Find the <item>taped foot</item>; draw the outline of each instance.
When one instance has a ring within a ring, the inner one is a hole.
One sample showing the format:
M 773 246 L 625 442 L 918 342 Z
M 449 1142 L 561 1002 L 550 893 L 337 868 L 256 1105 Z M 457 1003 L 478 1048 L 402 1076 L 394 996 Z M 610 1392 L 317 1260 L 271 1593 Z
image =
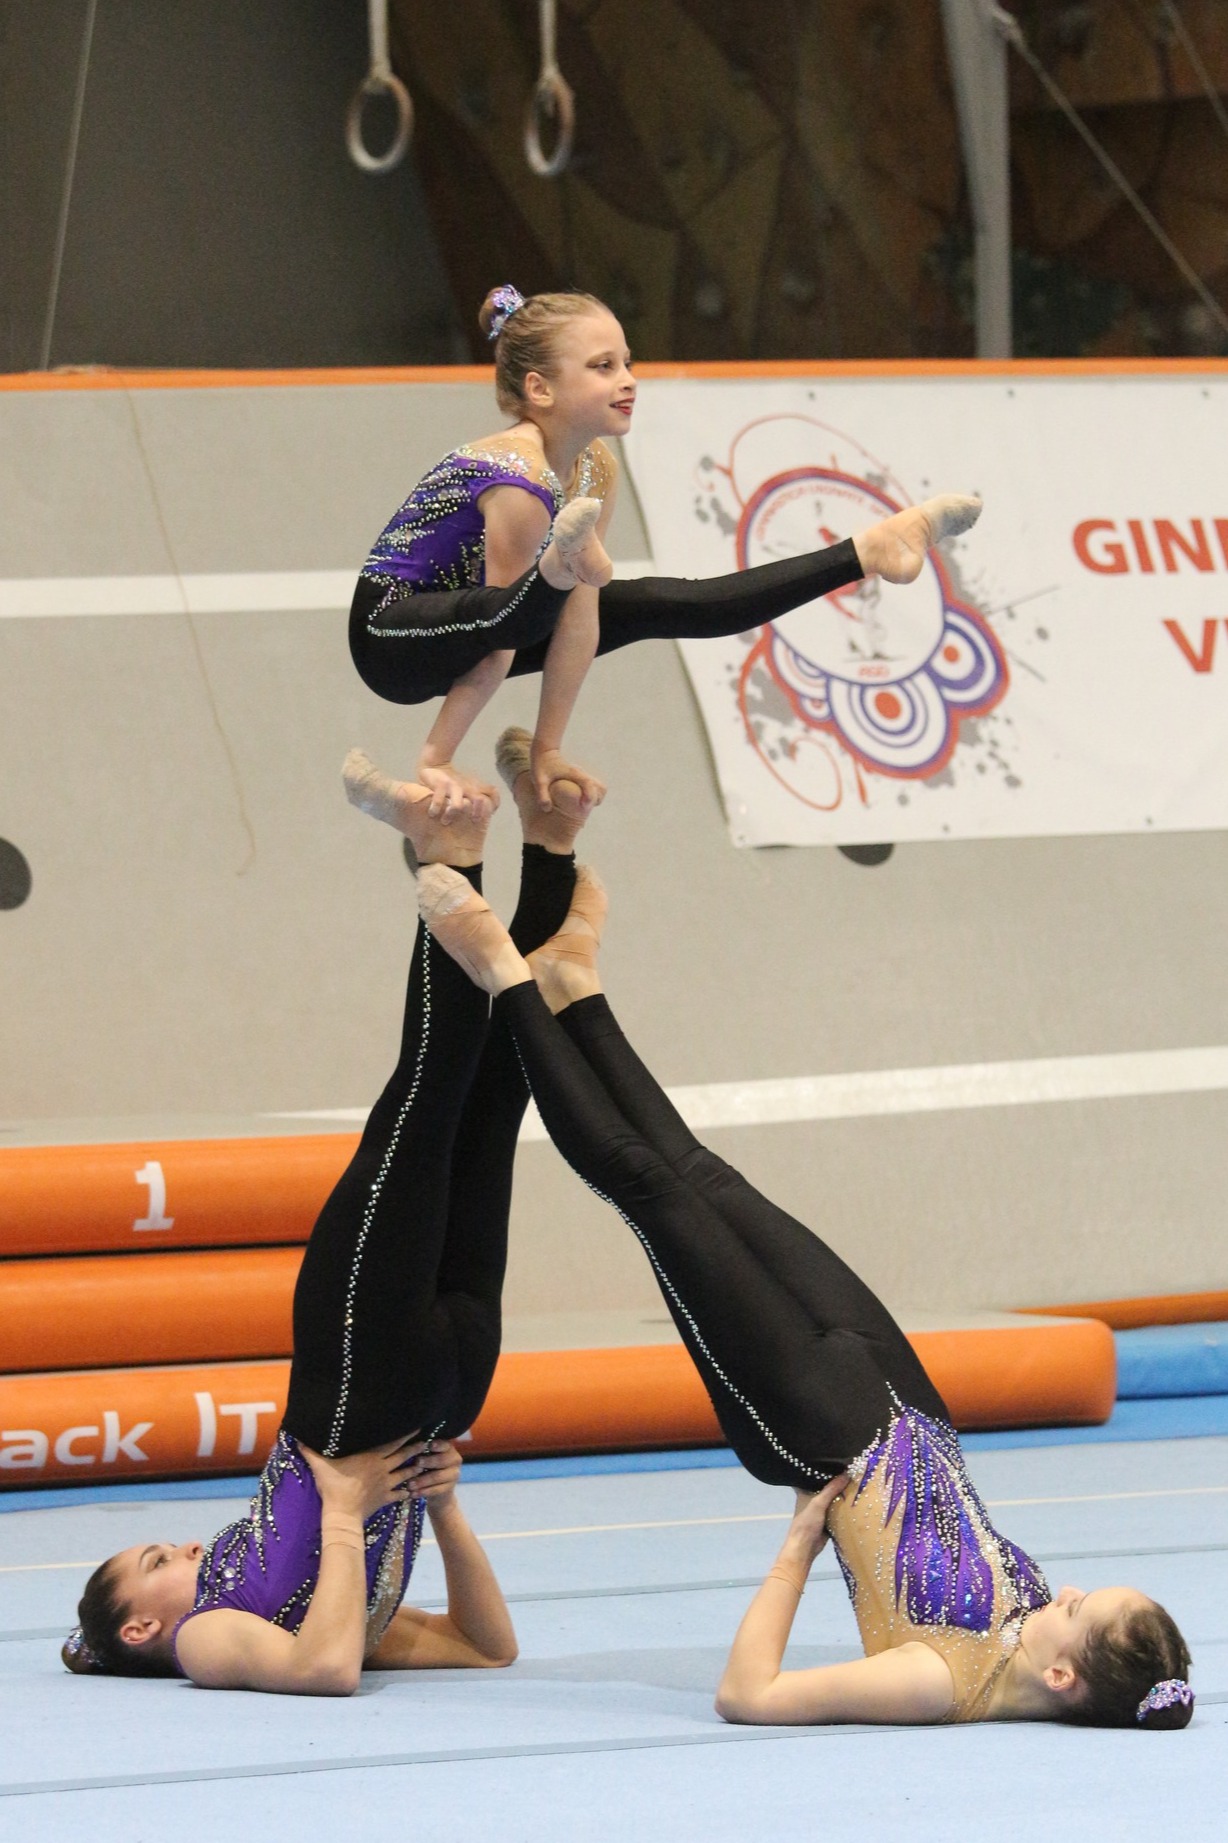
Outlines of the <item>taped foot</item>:
M 475 863 L 481 860 L 487 823 L 461 817 L 445 827 L 430 816 L 432 790 L 418 783 L 397 781 L 382 772 L 360 748 L 350 750 L 343 764 L 343 780 L 348 800 L 361 811 L 387 824 L 408 840 L 419 863 L 451 858 L 458 862 Z
M 588 865 L 578 865 L 576 872 L 576 882 L 568 914 L 561 928 L 541 947 L 528 956 L 528 963 L 547 1000 L 561 996 L 566 1003 L 584 992 L 600 989 L 596 974 L 600 944 L 608 909 L 608 895 L 597 873 Z
M 435 940 L 476 984 L 493 994 L 512 982 L 506 976 L 510 966 L 523 965 L 501 921 L 465 878 L 449 866 L 434 863 L 421 866 L 416 876 L 418 908 L 422 922 Z
M 570 587 L 582 584 L 603 588 L 613 577 L 613 565 L 595 529 L 602 510 L 602 501 L 584 497 L 572 500 L 562 507 L 555 519 L 551 535 L 551 542 L 543 556 L 541 568 L 554 587 Z
M 943 540 L 968 530 L 979 518 L 984 505 L 978 496 L 948 494 L 930 498 L 913 507 L 909 507 L 857 535 L 854 544 L 866 575 L 881 575 L 888 583 L 911 584 L 920 574 L 928 551 Z
M 550 782 L 550 793 L 554 808 L 552 813 L 542 814 L 537 801 L 531 774 L 531 733 L 514 725 L 505 730 L 496 741 L 495 756 L 497 772 L 512 793 L 520 815 L 527 842 L 536 842 L 562 850 L 569 850 L 576 834 L 588 815 L 580 786 L 567 778 Z

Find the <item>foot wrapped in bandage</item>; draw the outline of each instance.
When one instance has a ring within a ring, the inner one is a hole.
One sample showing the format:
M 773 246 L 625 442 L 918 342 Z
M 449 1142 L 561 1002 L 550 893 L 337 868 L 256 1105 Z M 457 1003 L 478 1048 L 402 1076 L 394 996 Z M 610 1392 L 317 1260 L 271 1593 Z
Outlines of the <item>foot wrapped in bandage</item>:
M 599 499 L 583 497 L 571 500 L 560 509 L 554 521 L 550 543 L 542 556 L 541 569 L 547 580 L 556 588 L 569 588 L 581 584 L 602 588 L 612 579 L 613 566 L 596 529 L 603 507 Z
M 418 908 L 421 919 L 430 934 L 477 985 L 493 994 L 530 975 L 501 921 L 463 875 L 445 864 L 433 863 L 421 866 L 416 876 Z
M 535 789 L 531 758 L 532 736 L 524 728 L 508 727 L 496 742 L 495 759 L 498 773 L 512 793 L 522 822 L 526 842 L 538 843 L 557 850 L 570 850 L 575 837 L 591 811 L 591 804 L 586 804 L 581 784 L 566 777 L 553 779 L 548 786 L 553 810 L 543 814 Z
M 432 790 L 418 783 L 397 781 L 382 772 L 361 749 L 351 749 L 343 764 L 343 780 L 348 800 L 360 810 L 392 827 L 409 841 L 418 863 L 428 863 L 442 858 L 455 863 L 473 864 L 481 861 L 488 821 L 462 815 L 445 826 L 431 816 Z
M 968 530 L 978 519 L 983 508 L 980 497 L 950 494 L 932 497 L 868 528 L 853 539 L 865 575 L 880 575 L 886 582 L 909 584 L 919 576 L 929 549 L 946 539 Z
M 528 965 L 549 1008 L 556 1013 L 577 1000 L 602 990 L 597 970 L 598 955 L 608 907 L 608 895 L 595 870 L 579 864 L 569 912 L 561 928 L 541 947 L 528 956 Z

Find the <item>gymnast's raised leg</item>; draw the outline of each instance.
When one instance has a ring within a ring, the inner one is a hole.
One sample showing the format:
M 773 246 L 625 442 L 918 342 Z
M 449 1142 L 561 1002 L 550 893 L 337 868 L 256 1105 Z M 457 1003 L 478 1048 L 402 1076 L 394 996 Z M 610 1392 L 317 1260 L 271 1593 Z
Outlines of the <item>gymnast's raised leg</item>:
M 829 548 L 708 579 L 646 577 L 612 581 L 600 590 L 598 656 L 644 639 L 701 639 L 728 636 L 768 623 L 801 606 L 873 574 L 893 583 L 912 583 L 920 573 L 927 551 L 944 539 L 970 528 L 982 512 L 979 498 L 947 494 L 910 507 Z M 512 676 L 540 670 L 545 654 L 544 643 L 517 650 L 511 669 Z
M 442 868 L 420 881 L 420 907 L 428 926 L 495 998 L 494 1010 L 514 1035 L 543 1118 L 558 1148 L 590 1186 L 611 1203 L 640 1239 L 731 1445 L 757 1478 L 799 1488 L 798 1508 L 784 1546 L 740 1625 L 718 1693 L 717 1708 L 727 1719 L 750 1722 L 1060 1720 L 1113 1725 L 1174 1725 L 1189 1719 L 1188 1649 L 1167 1611 L 1135 1588 L 1065 1589 L 1053 1600 L 1036 1562 L 995 1530 L 969 1475 L 943 1402 L 888 1311 L 834 1252 L 698 1143 L 622 1036 L 600 990 L 595 963 L 605 904 L 600 885 L 582 874 L 565 927 L 526 962 L 469 886 Z M 867 1656 L 853 1663 L 784 1671 L 784 1651 L 809 1567 L 827 1539 L 830 1523 Z
M 460 881 L 440 871 L 421 878 L 424 920 L 496 997 L 494 1012 L 514 1036 L 543 1119 L 561 1153 L 591 1188 L 617 1209 L 645 1247 L 676 1325 L 704 1378 L 723 1430 L 747 1468 L 766 1482 L 810 1488 L 836 1473 L 889 1421 L 897 1397 L 945 1421 L 946 1409 L 891 1315 L 834 1251 L 697 1142 L 623 1036 L 601 991 L 593 962 L 605 902 L 598 883 L 582 880 L 565 930 L 526 963 Z

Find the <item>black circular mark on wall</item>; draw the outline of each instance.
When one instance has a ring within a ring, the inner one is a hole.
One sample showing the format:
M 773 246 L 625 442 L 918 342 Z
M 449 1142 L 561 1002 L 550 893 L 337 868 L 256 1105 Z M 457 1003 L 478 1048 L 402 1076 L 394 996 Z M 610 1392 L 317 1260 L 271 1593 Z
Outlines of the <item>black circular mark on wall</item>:
M 894 850 L 894 843 L 883 843 L 863 845 L 842 845 L 836 848 L 849 860 L 857 864 L 870 867 L 882 864 L 890 858 Z
M 0 838 L 0 910 L 16 909 L 24 904 L 32 891 L 32 875 L 29 864 L 22 852 L 8 840 Z

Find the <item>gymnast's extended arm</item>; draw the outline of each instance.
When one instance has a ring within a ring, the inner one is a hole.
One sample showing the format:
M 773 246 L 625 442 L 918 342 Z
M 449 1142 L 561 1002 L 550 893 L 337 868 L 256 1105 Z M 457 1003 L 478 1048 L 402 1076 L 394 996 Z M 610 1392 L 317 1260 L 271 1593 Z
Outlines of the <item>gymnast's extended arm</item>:
M 826 1510 L 849 1482 L 843 1474 L 815 1495 L 798 1493 L 798 1507 L 779 1557 L 751 1603 L 735 1637 L 717 1693 L 715 1709 L 726 1721 L 751 1724 L 870 1723 L 932 1724 L 948 1714 L 954 1702 L 954 1683 L 945 1661 L 930 1647 L 918 1641 L 850 1662 L 802 1670 L 782 1671 L 781 1664 L 809 1569 L 827 1541 Z

